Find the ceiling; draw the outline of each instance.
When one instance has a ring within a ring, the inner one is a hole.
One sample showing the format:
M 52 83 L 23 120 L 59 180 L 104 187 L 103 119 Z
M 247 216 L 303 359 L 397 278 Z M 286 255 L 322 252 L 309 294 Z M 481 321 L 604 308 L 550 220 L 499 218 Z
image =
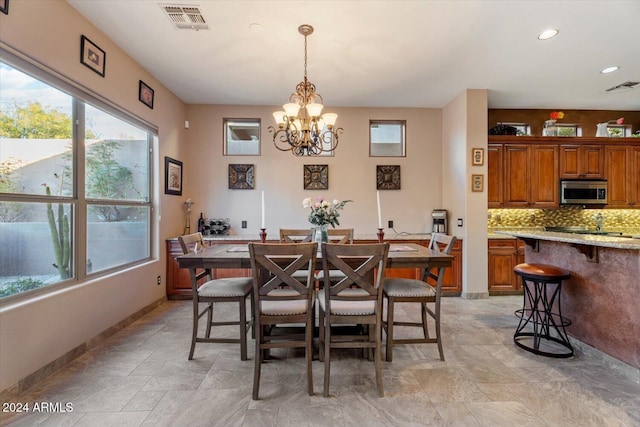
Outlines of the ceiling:
M 466 89 L 488 89 L 489 108 L 584 109 L 640 110 L 640 87 L 606 93 L 607 88 L 629 81 L 640 82 L 640 1 L 346 1 L 241 1 L 181 0 L 177 2 L 138 0 L 67 0 L 81 13 L 183 101 L 192 104 L 282 105 L 303 77 L 304 39 L 297 31 L 299 24 L 311 24 L 316 30 L 308 39 L 308 79 L 315 83 L 327 106 L 376 107 L 443 107 Z M 209 26 L 209 30 L 177 30 L 159 4 L 197 5 Z M 546 28 L 557 28 L 561 32 L 554 38 L 542 42 L 536 38 Z M 601 69 L 612 65 L 621 66 L 619 71 L 601 75 Z M 86 34 L 99 44 L 99 34 Z

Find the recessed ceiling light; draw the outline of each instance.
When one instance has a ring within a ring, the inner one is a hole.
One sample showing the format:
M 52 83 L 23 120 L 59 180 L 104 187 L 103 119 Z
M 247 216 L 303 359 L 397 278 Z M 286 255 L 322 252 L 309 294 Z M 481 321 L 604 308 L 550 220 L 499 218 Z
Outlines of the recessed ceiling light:
M 551 38 L 555 36 L 559 33 L 559 30 L 555 29 L 550 29 L 543 31 L 538 37 L 539 40 L 546 40 Z
M 605 74 L 613 72 L 619 70 L 620 67 L 618 66 L 610 66 L 612 67 L 608 67 L 602 70 L 601 71 L 602 74 Z
M 251 23 L 249 26 L 250 30 L 256 31 L 260 31 L 264 28 L 263 27 L 261 24 L 257 23 Z

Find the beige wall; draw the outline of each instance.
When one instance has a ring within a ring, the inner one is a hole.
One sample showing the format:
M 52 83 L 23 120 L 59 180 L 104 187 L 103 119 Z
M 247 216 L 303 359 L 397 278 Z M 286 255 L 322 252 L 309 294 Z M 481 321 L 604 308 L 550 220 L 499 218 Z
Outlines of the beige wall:
M 382 219 L 385 229 L 389 220 L 393 220 L 396 231 L 415 233 L 430 231 L 432 209 L 442 207 L 441 140 L 441 110 L 398 108 L 391 109 L 361 108 L 326 108 L 339 114 L 337 125 L 344 128 L 334 157 L 297 157 L 287 152 L 277 151 L 266 128 L 273 124 L 272 112 L 279 108 L 275 106 L 237 106 L 191 105 L 187 108 L 187 118 L 190 122 L 186 142 L 189 148 L 184 160 L 185 180 L 188 196 L 195 202 L 194 217 L 203 211 L 206 217 L 230 217 L 233 233 L 257 235 L 261 220 L 261 191 L 265 189 L 266 225 L 268 234 L 273 238 L 281 227 L 309 227 L 307 210 L 302 207 L 303 197 L 318 197 L 355 201 L 346 206 L 341 216 L 341 225 L 355 228 L 355 234 L 375 234 L 377 226 L 376 189 L 376 165 L 401 165 L 401 190 L 381 190 Z M 261 156 L 223 156 L 223 118 L 261 118 Z M 369 157 L 369 119 L 406 119 L 407 157 Z M 255 164 L 256 190 L 228 190 L 228 164 Z M 303 168 L 304 164 L 329 164 L 329 190 L 303 190 Z M 248 229 L 241 229 L 241 220 L 248 220 Z M 386 237 L 393 235 L 393 231 L 386 229 Z
M 275 107 L 196 105 L 186 106 L 124 52 L 63 0 L 12 1 L 10 15 L 0 14 L 0 41 L 4 47 L 20 52 L 109 101 L 159 128 L 159 145 L 156 149 L 155 225 L 154 260 L 141 266 L 90 282 L 78 284 L 48 295 L 0 307 L 0 390 L 4 389 L 164 296 L 165 271 L 164 240 L 182 233 L 184 222 L 183 202 L 189 197 L 195 201 L 192 226 L 201 211 L 210 217 L 229 217 L 236 234 L 257 234 L 260 223 L 260 190 L 265 189 L 268 233 L 273 236 L 280 227 L 308 227 L 307 214 L 301 204 L 303 197 L 322 197 L 355 200 L 343 210 L 342 225 L 354 227 L 357 234 L 374 234 L 377 227 L 375 165 L 401 165 L 402 189 L 398 191 L 381 191 L 383 225 L 394 219 L 396 230 L 413 233 L 430 231 L 432 208 L 446 208 L 451 211 L 452 231 L 460 237 L 475 240 L 465 244 L 465 254 L 471 249 L 480 256 L 474 258 L 474 265 L 486 264 L 486 240 L 480 243 L 481 236 L 467 232 L 461 235 L 454 218 L 466 218 L 466 227 L 477 222 L 475 215 L 482 215 L 482 229 L 486 231 L 486 197 L 480 209 L 473 210 L 482 196 L 474 195 L 472 207 L 465 200 L 469 197 L 468 138 L 479 144 L 475 127 L 459 123 L 484 114 L 483 132 L 486 147 L 486 96 L 464 93 L 460 109 L 407 109 L 332 108 L 328 99 L 328 109 L 339 114 L 338 125 L 345 128 L 335 157 L 300 158 L 276 150 L 266 129 L 272 122 L 271 113 Z M 222 157 L 222 123 L 224 118 L 261 118 L 262 156 Z M 407 121 L 407 158 L 369 158 L 368 153 L 368 124 L 370 119 L 402 119 Z M 79 62 L 80 37 L 82 33 L 107 52 L 106 78 L 100 77 Z M 227 177 L 229 163 L 252 163 L 256 169 L 256 190 L 228 190 Z M 165 155 L 184 162 L 183 197 L 163 195 Z M 302 172 L 304 164 L 329 164 L 329 182 L 328 191 L 303 191 Z M 138 101 L 138 82 L 141 78 L 155 90 L 155 107 L 152 111 Z M 465 280 L 481 270 L 466 267 L 469 256 L 465 255 Z M 248 220 L 248 230 L 240 229 L 241 220 Z M 157 275 L 162 276 L 162 286 L 156 286 Z M 184 130 L 184 120 L 190 120 L 190 129 Z M 449 125 L 452 131 L 443 137 L 443 132 Z
M 180 233 L 183 219 L 181 197 L 160 195 L 158 185 L 154 191 L 157 203 L 153 220 L 156 241 L 153 247 L 154 260 L 138 267 L 90 282 L 77 284 L 41 298 L 34 298 L 0 307 L 0 390 L 10 387 L 16 382 L 164 296 L 165 287 L 156 285 L 156 275 L 165 276 L 164 239 Z M 0 41 L 5 48 L 22 53 L 91 91 L 97 96 L 123 108 L 159 129 L 159 144 L 156 159 L 162 159 L 166 154 L 177 159 L 184 157 L 184 104 L 157 81 L 65 1 L 61 0 L 31 0 L 27 1 L 12 1 L 9 15 L 0 14 Z M 106 77 L 101 77 L 79 62 L 80 38 L 82 33 L 107 52 Z M 141 78 L 155 90 L 155 108 L 151 110 L 138 101 L 138 82 Z M 163 172 L 156 160 L 155 172 L 161 178 Z
M 444 149 L 443 162 L 443 201 L 445 206 L 449 206 L 451 210 L 451 233 L 463 239 L 463 253 L 462 296 L 466 298 L 488 298 L 487 271 L 487 241 L 486 210 L 487 202 L 486 189 L 482 192 L 471 192 L 471 174 L 481 174 L 486 178 L 487 165 L 485 161 L 483 166 L 471 166 L 471 148 L 483 148 L 486 155 L 487 139 L 486 125 L 487 103 L 487 90 L 467 90 L 449 103 L 443 110 L 443 145 Z M 463 227 L 456 226 L 458 218 L 463 219 Z

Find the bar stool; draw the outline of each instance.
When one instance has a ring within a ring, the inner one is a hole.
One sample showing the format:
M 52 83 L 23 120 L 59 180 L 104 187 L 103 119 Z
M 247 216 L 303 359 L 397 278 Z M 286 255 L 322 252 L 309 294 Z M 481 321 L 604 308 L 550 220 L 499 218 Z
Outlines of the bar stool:
M 573 356 L 574 352 L 565 330 L 565 326 L 569 326 L 573 322 L 562 317 L 560 296 L 562 281 L 570 278 L 571 273 L 564 269 L 550 265 L 521 263 L 514 268 L 514 273 L 522 278 L 523 282 L 524 298 L 523 308 L 514 313 L 521 319 L 514 335 L 514 343 L 521 348 L 535 354 L 558 358 L 565 358 Z M 555 343 L 569 351 L 554 351 L 558 346 L 552 343 Z M 544 351 L 540 348 L 541 340 L 546 340 Z M 528 326 L 532 327 L 533 332 L 523 331 Z M 529 337 L 533 337 L 532 345 L 526 341 L 530 341 Z M 555 330 L 554 336 L 550 333 Z

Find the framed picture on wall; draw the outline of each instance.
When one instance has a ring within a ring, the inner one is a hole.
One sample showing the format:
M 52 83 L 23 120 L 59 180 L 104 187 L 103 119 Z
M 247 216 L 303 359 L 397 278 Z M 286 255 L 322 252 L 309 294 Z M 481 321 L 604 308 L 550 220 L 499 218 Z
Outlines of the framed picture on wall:
M 484 176 L 481 174 L 473 174 L 472 177 L 472 192 L 483 192 L 484 182 Z
M 328 183 L 328 165 L 304 165 L 304 174 L 303 172 L 304 188 L 306 190 L 325 190 L 329 188 Z
M 106 55 L 105 51 L 100 48 L 86 37 L 82 34 L 81 39 L 81 57 L 80 59 L 81 63 L 103 77 L 105 76 L 105 71 Z
M 183 162 L 173 159 L 169 157 L 165 157 L 165 194 L 178 195 L 182 195 L 182 172 Z
M 255 176 L 254 171 L 254 164 L 229 164 L 229 189 L 233 189 L 248 190 L 254 189 Z
M 475 166 L 482 166 L 484 163 L 484 149 L 480 148 L 473 148 L 472 151 L 472 165 Z
M 9 7 L 9 0 L 0 0 L 0 12 L 4 13 L 4 14 L 8 15 Z
M 141 80 L 139 82 L 139 101 L 146 105 L 153 110 L 154 104 L 154 90 L 149 86 Z
M 376 165 L 376 188 L 379 190 L 401 190 L 401 184 L 400 165 Z

